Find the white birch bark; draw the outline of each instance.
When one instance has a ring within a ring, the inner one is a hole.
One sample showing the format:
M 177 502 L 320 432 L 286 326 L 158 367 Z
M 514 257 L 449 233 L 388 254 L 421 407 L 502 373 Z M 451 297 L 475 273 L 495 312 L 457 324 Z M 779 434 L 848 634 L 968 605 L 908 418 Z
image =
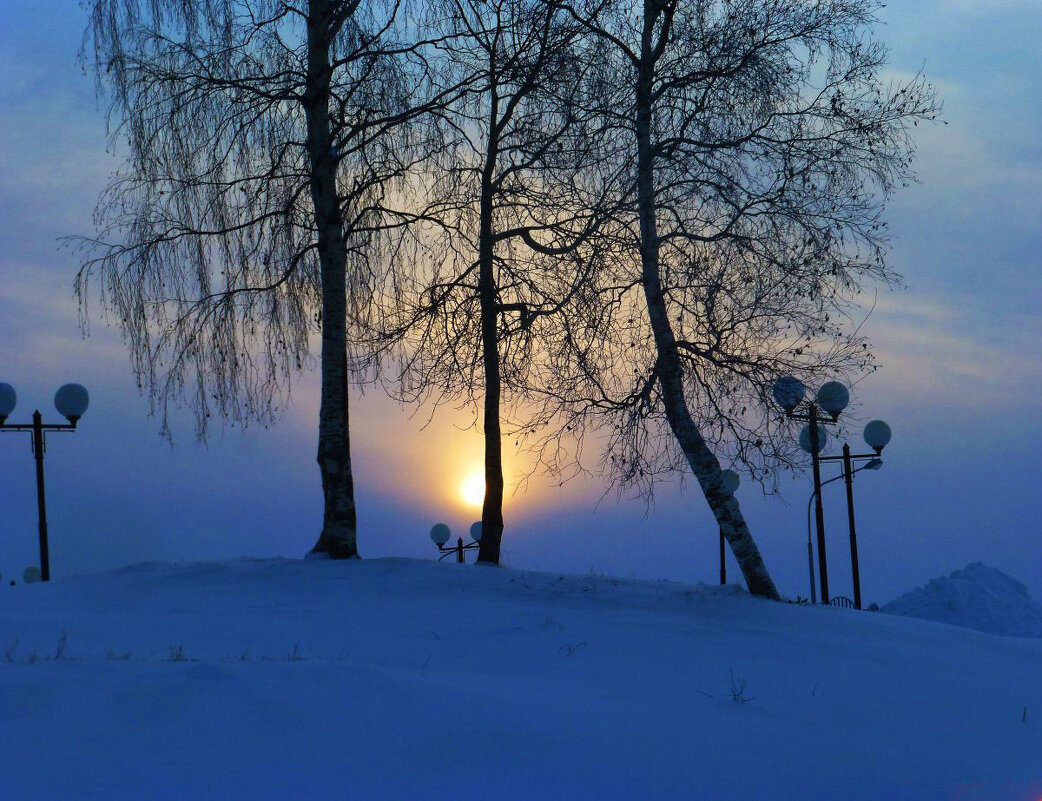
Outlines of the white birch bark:
M 498 157 L 499 103 L 494 89 L 490 101 L 490 124 L 486 160 L 481 179 L 479 243 L 479 278 L 478 285 L 480 302 L 482 358 L 484 378 L 483 422 L 485 490 L 482 511 L 482 532 L 477 561 L 481 563 L 499 564 L 502 537 L 504 528 L 503 507 L 504 484 L 500 411 L 501 397 L 500 355 L 497 329 L 499 310 L 494 267 L 493 195 L 492 180 Z
M 330 54 L 334 32 L 330 26 L 333 10 L 331 0 L 310 0 L 308 7 L 308 71 L 304 105 L 307 119 L 307 147 L 310 159 L 310 188 L 314 207 L 322 290 L 321 353 L 321 394 L 317 461 L 320 468 L 324 501 L 323 528 L 312 552 L 328 554 L 332 558 L 357 558 L 357 527 L 350 453 L 346 326 L 346 254 L 344 231 L 336 185 L 337 161 L 333 148 L 329 111 L 331 69 Z
M 661 284 L 656 216 L 655 185 L 652 131 L 653 111 L 653 87 L 655 64 L 655 23 L 658 12 L 655 0 L 645 0 L 641 51 L 639 60 L 636 97 L 636 133 L 638 152 L 638 179 L 637 183 L 643 288 L 658 357 L 656 368 L 668 423 L 741 569 L 749 590 L 753 594 L 775 599 L 780 597 L 744 519 L 737 501 L 724 485 L 719 462 L 706 443 L 691 415 L 683 389 L 683 368 L 677 352 L 675 335 L 670 323 Z

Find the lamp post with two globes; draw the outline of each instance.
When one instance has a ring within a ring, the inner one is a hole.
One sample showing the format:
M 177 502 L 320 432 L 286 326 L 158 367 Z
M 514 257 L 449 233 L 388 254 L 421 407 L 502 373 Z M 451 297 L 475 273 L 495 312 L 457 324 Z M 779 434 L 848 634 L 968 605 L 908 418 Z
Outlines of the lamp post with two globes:
M 6 420 L 16 406 L 17 394 L 11 385 L 0 382 L 0 431 L 26 431 L 32 434 L 32 447 L 36 464 L 40 560 L 40 576 L 43 581 L 49 581 L 50 577 L 43 461 L 45 452 L 45 431 L 70 432 L 76 430 L 78 421 L 89 407 L 89 394 L 83 386 L 78 384 L 66 384 L 59 388 L 54 400 L 57 409 L 69 422 L 65 424 L 43 424 L 41 412 L 35 410 L 30 424 L 8 424 Z
M 471 524 L 470 531 L 472 542 L 465 545 L 462 538 L 457 538 L 457 544 L 453 546 L 445 546 L 451 536 L 451 531 L 447 524 L 441 523 L 436 524 L 431 528 L 430 537 L 437 546 L 441 554 L 438 561 L 442 560 L 451 553 L 455 553 L 457 557 L 457 562 L 461 564 L 465 562 L 465 551 L 479 549 L 482 532 L 482 526 L 480 521 Z
M 841 383 L 834 381 L 826 382 L 817 393 L 815 401 L 806 402 L 806 412 L 797 412 L 797 408 L 804 403 L 806 389 L 802 382 L 791 376 L 785 376 L 776 380 L 773 390 L 774 399 L 791 419 L 805 420 L 809 423 L 800 431 L 799 438 L 800 447 L 811 454 L 813 482 L 815 493 L 815 512 L 817 532 L 818 556 L 822 604 L 829 602 L 827 571 L 827 561 L 824 530 L 824 514 L 820 492 L 821 482 L 819 454 L 827 442 L 827 432 L 823 429 L 818 407 L 828 413 L 834 423 L 849 402 L 849 392 Z

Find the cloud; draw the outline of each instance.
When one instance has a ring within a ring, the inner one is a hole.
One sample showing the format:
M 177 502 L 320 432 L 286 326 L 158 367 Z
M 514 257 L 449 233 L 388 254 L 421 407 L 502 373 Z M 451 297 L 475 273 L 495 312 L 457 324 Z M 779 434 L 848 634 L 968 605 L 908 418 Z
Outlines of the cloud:
M 1038 5 L 1037 0 L 945 0 L 944 6 L 961 10 L 984 11 L 992 11 L 1010 9 L 1022 9 L 1037 10 Z
M 882 369 L 872 380 L 873 389 L 895 400 L 926 405 L 931 408 L 974 409 L 996 413 L 1037 406 L 1037 399 L 1042 391 L 1042 366 L 1034 355 L 1042 338 L 1042 324 L 1036 316 L 1003 314 L 999 317 L 989 316 L 987 308 L 979 308 L 972 297 L 928 299 L 914 293 L 889 293 L 881 298 L 868 324 Z

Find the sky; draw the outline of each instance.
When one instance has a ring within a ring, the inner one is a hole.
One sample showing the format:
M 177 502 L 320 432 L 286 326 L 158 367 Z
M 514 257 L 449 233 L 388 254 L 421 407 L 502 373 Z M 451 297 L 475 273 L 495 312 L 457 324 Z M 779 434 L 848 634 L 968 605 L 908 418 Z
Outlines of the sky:
M 1007 571 L 1042 599 L 1036 459 L 1042 445 L 1038 422 L 1042 389 L 1042 264 L 1042 61 L 1042 4 L 1036 0 L 896 0 L 884 10 L 880 35 L 892 48 L 890 71 L 896 79 L 924 70 L 943 100 L 945 124 L 917 128 L 919 184 L 899 193 L 887 210 L 894 241 L 891 259 L 907 285 L 898 292 L 882 289 L 866 326 L 882 369 L 853 387 L 848 440 L 857 448 L 864 422 L 885 418 L 895 431 L 881 470 L 858 475 L 855 484 L 861 581 L 865 602 L 882 602 L 975 560 Z M 77 254 L 58 246 L 61 236 L 91 233 L 94 201 L 120 159 L 106 151 L 104 115 L 76 58 L 85 20 L 77 3 L 0 0 L 0 379 L 18 390 L 19 406 L 8 422 L 27 422 L 36 407 L 54 423 L 53 394 L 66 381 L 87 385 L 92 403 L 76 434 L 49 437 L 46 464 L 52 578 L 147 561 L 194 561 L 240 557 L 303 556 L 318 537 L 322 498 L 315 458 L 318 385 L 314 372 L 299 377 L 287 415 L 275 427 L 220 431 L 206 446 L 195 443 L 190 415 L 175 417 L 173 447 L 164 440 L 136 386 L 120 336 L 94 315 L 87 338 L 81 330 L 72 289 Z M 608 497 L 596 476 L 558 486 L 538 476 L 507 499 L 504 563 L 517 567 L 693 582 L 718 580 L 717 534 L 713 519 L 697 488 L 661 485 L 650 508 L 640 499 Z M 353 398 L 353 451 L 362 556 L 434 557 L 427 531 L 438 521 L 462 535 L 480 512 L 462 500 L 460 486 L 481 467 L 481 442 L 466 412 L 428 413 L 399 407 L 373 388 Z M 753 485 L 741 487 L 737 496 L 778 588 L 785 596 L 808 595 L 806 507 L 811 481 L 803 474 L 783 480 L 781 496 L 766 497 Z M 37 561 L 35 477 L 28 435 L 0 433 L 0 571 L 5 581 Z M 825 488 L 831 593 L 852 595 L 842 481 Z M 516 484 L 526 460 L 512 454 L 506 468 Z M 729 554 L 728 579 L 740 575 Z

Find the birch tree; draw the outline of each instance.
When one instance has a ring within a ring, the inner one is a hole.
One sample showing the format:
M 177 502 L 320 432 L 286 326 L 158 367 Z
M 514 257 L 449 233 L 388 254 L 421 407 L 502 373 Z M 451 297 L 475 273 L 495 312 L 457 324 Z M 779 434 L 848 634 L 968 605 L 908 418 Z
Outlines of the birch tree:
M 575 45 L 582 29 L 555 5 L 537 0 L 450 0 L 437 4 L 429 26 L 441 31 L 442 79 L 467 88 L 439 112 L 449 134 L 437 159 L 424 165 L 428 199 L 422 209 L 402 216 L 425 230 L 409 271 L 400 275 L 386 305 L 390 324 L 382 336 L 404 344 L 397 394 L 409 400 L 462 398 L 481 405 L 485 480 L 479 562 L 499 564 L 504 523 L 503 408 L 519 397 L 532 362 L 539 357 L 544 321 L 585 289 L 585 278 L 596 262 L 587 246 L 602 210 L 602 202 L 582 176 L 590 161 L 592 132 L 575 95 L 585 87 L 584 69 Z
M 549 372 L 539 379 L 545 399 L 541 423 L 562 416 L 575 431 L 608 421 L 607 465 L 620 481 L 648 487 L 655 476 L 683 468 L 695 477 L 754 594 L 777 598 L 777 591 L 736 500 L 722 483 L 720 452 L 759 475 L 793 459 L 783 418 L 769 403 L 769 387 L 778 375 L 856 374 L 872 367 L 868 345 L 852 322 L 861 283 L 895 279 L 886 264 L 882 205 L 897 186 L 912 180 L 910 127 L 938 112 L 930 88 L 918 76 L 903 84 L 886 86 L 881 77 L 887 52 L 871 33 L 877 3 L 872 0 L 643 0 L 609 4 L 593 13 L 573 3 L 568 10 L 592 38 L 587 60 L 602 67 L 594 85 L 600 112 L 614 135 L 602 137 L 603 157 L 632 167 L 617 191 L 621 201 L 607 246 L 616 252 L 597 275 L 596 304 L 571 310 L 560 319 L 588 321 L 558 333 Z
M 82 241 L 86 254 L 76 287 L 86 314 L 91 282 L 100 284 L 104 313 L 122 330 L 141 389 L 147 391 L 167 433 L 169 404 L 187 400 L 196 414 L 198 436 L 205 437 L 214 414 L 237 424 L 273 421 L 286 402 L 293 374 L 310 362 L 309 336 L 320 331 L 321 400 L 317 454 L 324 497 L 323 528 L 313 550 L 338 559 L 357 556 L 356 517 L 349 435 L 349 378 L 364 365 L 364 354 L 348 350 L 348 327 L 366 316 L 370 279 L 387 247 L 381 201 L 411 168 L 413 155 L 426 144 L 415 114 L 423 88 L 422 42 L 405 17 L 399 0 L 307 0 L 298 4 L 266 0 L 89 0 L 84 59 L 110 103 L 109 118 L 113 149 L 127 149 L 126 166 L 116 174 L 97 205 L 97 236 Z

